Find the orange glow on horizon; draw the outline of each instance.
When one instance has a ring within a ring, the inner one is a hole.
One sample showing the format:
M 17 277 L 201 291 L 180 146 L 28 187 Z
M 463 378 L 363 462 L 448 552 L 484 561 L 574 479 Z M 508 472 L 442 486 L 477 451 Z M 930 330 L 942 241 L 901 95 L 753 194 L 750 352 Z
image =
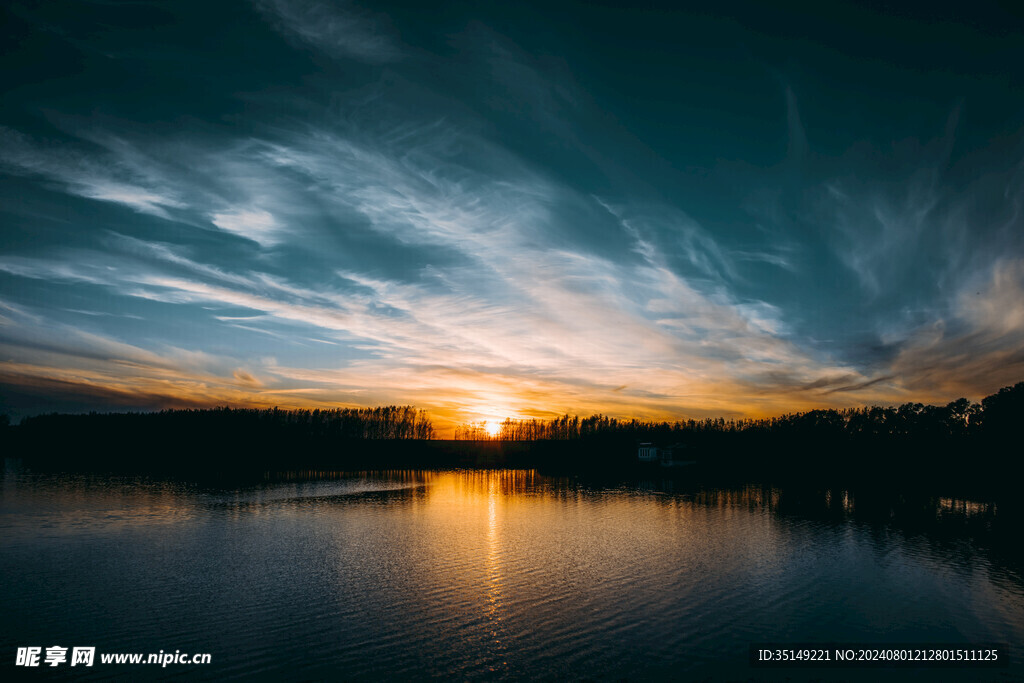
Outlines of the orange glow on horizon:
M 840 393 L 801 387 L 771 392 L 759 391 L 745 384 L 703 377 L 669 378 L 653 369 L 636 369 L 609 382 L 580 383 L 560 378 L 515 377 L 508 371 L 494 374 L 441 367 L 424 368 L 411 372 L 374 367 L 303 374 L 293 369 L 275 366 L 276 379 L 256 371 L 223 375 L 207 370 L 195 370 L 136 362 L 128 375 L 121 365 L 100 360 L 74 369 L 55 363 L 6 363 L 0 370 L 0 382 L 27 395 L 69 397 L 82 406 L 62 412 L 153 410 L 214 407 L 304 409 L 362 408 L 391 405 L 411 405 L 426 411 L 432 422 L 436 438 L 451 439 L 459 426 L 483 424 L 489 438 L 499 436 L 505 419 L 546 421 L 566 415 L 584 418 L 599 414 L 619 420 L 666 421 L 713 418 L 764 418 L 822 408 L 848 408 L 875 405 L 898 405 L 909 401 L 940 405 L 964 396 L 976 402 L 999 387 L 971 393 L 967 387 L 955 386 L 912 392 L 896 384 L 880 384 Z

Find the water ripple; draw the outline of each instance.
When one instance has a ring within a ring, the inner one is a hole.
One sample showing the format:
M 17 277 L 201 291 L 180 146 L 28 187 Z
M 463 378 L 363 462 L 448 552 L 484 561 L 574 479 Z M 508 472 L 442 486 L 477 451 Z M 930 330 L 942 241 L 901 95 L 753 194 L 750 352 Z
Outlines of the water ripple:
M 145 671 L 154 677 L 311 679 L 454 678 L 468 679 L 547 678 L 639 679 L 706 674 L 726 662 L 745 679 L 746 646 L 761 639 L 874 641 L 889 633 L 905 639 L 1024 642 L 1024 565 L 1000 532 L 1014 522 L 1011 508 L 957 498 L 932 498 L 933 513 L 907 512 L 896 503 L 841 489 L 796 491 L 757 486 L 660 490 L 655 482 L 593 486 L 519 471 L 307 474 L 236 490 L 214 490 L 172 482 L 22 476 L 5 479 L 0 505 L 0 570 L 5 578 L 5 615 L 0 646 L 95 644 L 106 652 L 211 651 L 215 666 Z M 112 678 L 119 670 L 96 668 L 75 678 Z

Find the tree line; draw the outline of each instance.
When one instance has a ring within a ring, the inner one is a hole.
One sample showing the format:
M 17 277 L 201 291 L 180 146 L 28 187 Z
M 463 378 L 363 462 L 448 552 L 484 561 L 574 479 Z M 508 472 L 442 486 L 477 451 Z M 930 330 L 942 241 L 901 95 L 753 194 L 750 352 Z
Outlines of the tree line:
M 425 440 L 434 438 L 435 431 L 427 413 L 412 406 L 381 406 L 370 408 L 300 409 L 295 410 L 231 408 L 168 410 L 150 413 L 94 413 L 74 415 L 53 413 L 22 419 L 21 428 L 25 433 L 64 433 L 103 432 L 112 435 L 123 433 L 155 434 L 188 431 L 195 434 L 218 432 L 233 432 L 240 435 L 301 435 L 307 438 L 349 440 Z
M 900 406 L 813 410 L 760 419 L 733 419 L 715 418 L 657 421 L 616 418 L 600 414 L 584 417 L 565 415 L 551 419 L 504 420 L 492 438 L 484 423 L 464 425 L 455 431 L 455 440 L 515 442 L 537 445 L 530 451 L 559 457 L 571 451 L 590 461 L 602 453 L 610 461 L 635 459 L 635 443 L 648 441 L 661 445 L 684 444 L 720 460 L 746 461 L 768 454 L 856 453 L 859 459 L 897 453 L 945 453 L 950 457 L 980 452 L 969 447 L 1015 442 L 1024 413 L 1024 381 L 974 403 L 962 398 L 942 406 L 907 403 Z M 355 452 L 442 453 L 444 448 L 428 446 L 437 436 L 427 413 L 412 406 L 381 406 L 372 408 L 346 408 L 302 410 L 231 408 L 172 410 L 151 413 L 51 414 L 24 418 L 18 428 L 0 429 L 22 452 L 75 453 L 84 445 L 105 452 L 156 457 L 162 452 L 180 458 L 190 453 L 200 460 L 200 451 L 234 454 L 258 453 L 308 453 L 316 456 Z
M 982 437 L 1000 438 L 1009 437 L 1024 417 L 1024 382 L 1005 388 L 975 404 L 962 397 L 943 406 L 906 403 L 897 407 L 875 406 L 845 409 L 821 409 L 757 419 L 734 419 L 714 418 L 659 421 L 625 420 L 599 414 L 584 418 L 567 415 L 547 420 L 529 419 L 506 419 L 492 437 L 482 423 L 462 425 L 455 432 L 455 439 L 511 441 L 565 441 L 611 439 L 620 442 L 627 440 L 661 442 L 701 442 L 725 437 L 762 438 L 779 441 L 847 443 L 853 445 L 881 442 L 892 444 L 928 442 L 947 443 Z

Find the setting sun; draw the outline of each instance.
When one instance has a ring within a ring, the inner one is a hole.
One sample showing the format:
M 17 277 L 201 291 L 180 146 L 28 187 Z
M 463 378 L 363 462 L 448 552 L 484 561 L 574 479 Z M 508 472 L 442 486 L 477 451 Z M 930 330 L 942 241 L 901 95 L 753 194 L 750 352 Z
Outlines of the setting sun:
M 500 423 L 495 420 L 487 420 L 484 424 L 484 428 L 489 437 L 494 438 L 499 434 L 500 430 Z

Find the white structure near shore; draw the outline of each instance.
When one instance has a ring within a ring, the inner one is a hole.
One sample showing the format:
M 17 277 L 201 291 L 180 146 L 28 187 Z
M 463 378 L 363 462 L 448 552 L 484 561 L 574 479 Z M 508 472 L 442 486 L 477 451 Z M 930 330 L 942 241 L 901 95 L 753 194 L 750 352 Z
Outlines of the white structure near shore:
M 638 451 L 638 460 L 641 462 L 645 462 L 650 463 L 658 461 L 659 457 L 659 448 L 650 443 L 640 443 Z

